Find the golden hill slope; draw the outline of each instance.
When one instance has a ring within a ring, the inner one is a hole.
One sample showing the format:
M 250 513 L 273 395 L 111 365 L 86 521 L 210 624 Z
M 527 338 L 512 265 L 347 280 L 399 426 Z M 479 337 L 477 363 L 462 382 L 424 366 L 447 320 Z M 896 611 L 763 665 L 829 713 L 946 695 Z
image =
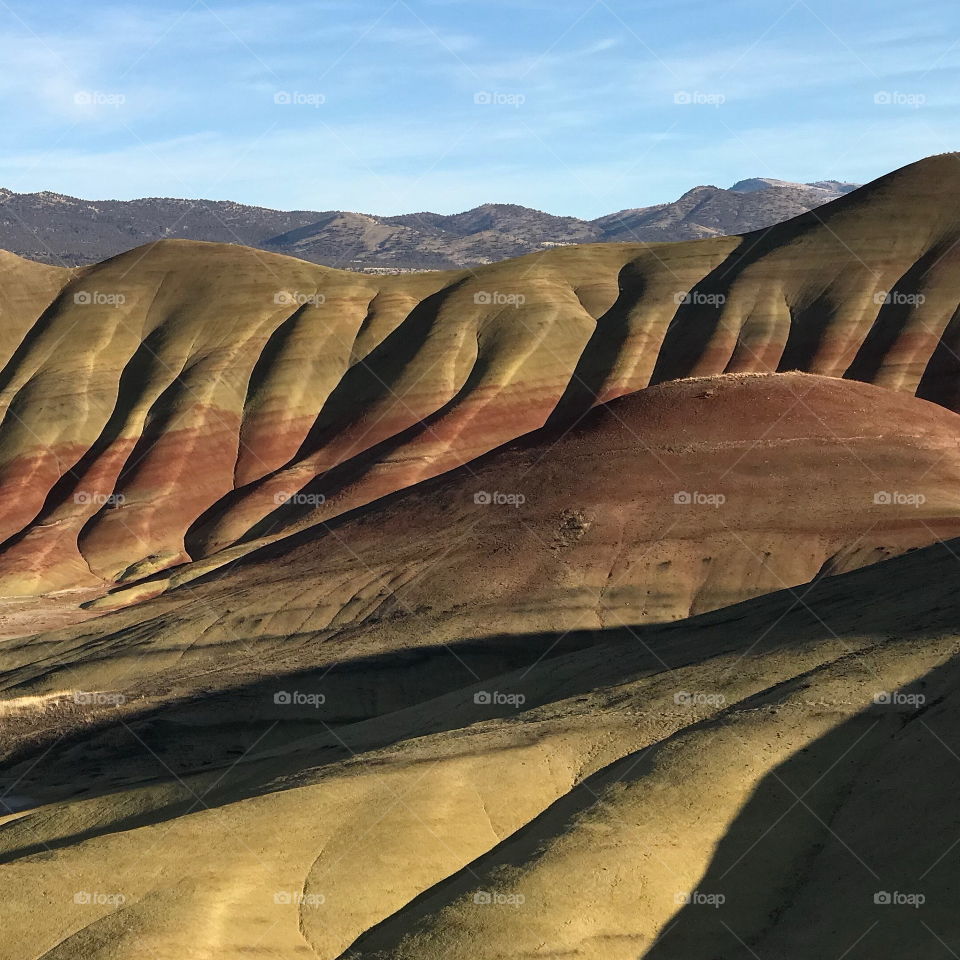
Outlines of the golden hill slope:
M 840 203 L 760 235 L 698 243 L 571 248 L 466 273 L 372 279 L 231 247 L 164 242 L 73 274 L 3 261 L 20 276 L 17 321 L 2 361 L 0 593 L 124 586 L 94 604 L 95 620 L 0 643 L 0 931 L 0 960 L 315 958 L 350 960 L 629 960 L 950 956 L 960 950 L 956 740 L 956 539 L 960 514 L 952 318 L 959 298 L 949 266 L 958 227 L 956 157 L 940 157 L 898 172 Z
M 301 957 L 519 960 L 546 954 L 593 960 L 835 956 L 844 952 L 853 960 L 947 957 L 960 947 L 955 905 L 960 866 L 951 843 L 960 829 L 955 807 L 960 768 L 949 747 L 960 733 L 956 700 L 956 542 L 670 625 L 554 636 L 537 661 L 432 687 L 428 659 L 355 660 L 351 695 L 374 700 L 390 687 L 419 695 L 379 716 L 336 722 L 339 678 L 274 678 L 273 685 L 212 692 L 130 722 L 120 714 L 22 758 L 21 807 L 0 825 L 0 854 L 7 892 L 0 907 L 4 959 Z M 324 689 L 327 704 L 275 704 L 275 721 L 251 731 L 242 755 L 213 757 L 241 729 L 247 697 L 317 696 Z M 489 652 L 463 645 L 452 651 L 480 671 L 491 666 Z M 46 644 L 34 670 L 51 666 L 55 645 Z M 88 656 L 109 664 L 113 639 Z
M 933 708 L 927 720 L 950 736 L 947 696 L 955 651 L 951 547 L 930 548 L 855 572 L 794 587 L 823 569 L 841 570 L 958 530 L 956 414 L 904 394 L 831 378 L 790 374 L 696 379 L 664 384 L 602 406 L 564 434 L 533 436 L 449 474 L 258 551 L 211 576 L 76 627 L 4 643 L 0 649 L 2 775 L 9 816 L 0 826 L 0 862 L 13 892 L 0 909 L 9 960 L 259 957 L 527 958 L 549 949 L 590 960 L 651 956 L 711 956 L 725 923 L 749 944 L 790 934 L 768 920 L 802 902 L 808 873 L 834 871 L 846 848 L 817 823 L 849 819 L 843 838 L 870 867 L 837 885 L 836 913 L 812 935 L 802 908 L 795 922 L 817 954 L 875 915 L 874 891 L 912 891 L 888 853 L 893 827 L 873 818 L 865 838 L 862 807 L 876 808 L 885 798 L 854 791 L 847 755 L 904 768 L 903 778 L 884 781 L 927 809 L 931 832 L 912 838 L 914 876 L 949 820 L 956 777 L 942 772 L 939 790 L 908 794 L 919 765 L 935 763 L 940 745 L 900 734 L 916 702 L 875 696 L 917 682 Z M 792 588 L 666 627 L 636 624 L 722 604 L 785 584 Z M 927 918 L 949 937 L 950 884 L 931 892 Z M 676 899 L 690 891 L 727 897 L 721 912 L 694 899 L 689 917 Z M 907 493 L 922 478 L 923 499 L 876 502 L 876 491 Z M 900 944 L 915 946 L 918 929 L 898 916 Z M 773 832 L 778 841 L 764 860 L 750 855 Z M 777 777 L 805 799 L 799 807 Z
M 758 234 L 679 244 L 615 244 L 562 248 L 470 271 L 369 278 L 243 248 L 175 241 L 156 243 L 71 274 L 5 256 L 0 265 L 4 296 L 15 301 L 16 321 L 0 344 L 0 595 L 25 594 L 126 582 L 199 558 L 202 570 L 222 563 L 221 551 L 240 544 L 237 552 L 329 518 L 462 464 L 549 421 L 562 428 L 594 404 L 658 382 L 688 375 L 793 369 L 869 381 L 957 408 L 956 240 L 960 237 L 960 178 L 957 155 L 947 154 L 911 165 L 827 206 Z M 326 499 L 307 513 L 289 499 L 308 486 Z

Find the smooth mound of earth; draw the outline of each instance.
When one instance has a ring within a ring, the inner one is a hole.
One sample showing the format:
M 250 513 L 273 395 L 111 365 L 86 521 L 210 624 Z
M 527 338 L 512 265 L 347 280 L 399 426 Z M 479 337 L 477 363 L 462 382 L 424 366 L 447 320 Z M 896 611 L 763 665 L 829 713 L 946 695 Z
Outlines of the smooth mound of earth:
M 817 211 L 758 234 L 685 244 L 569 247 L 474 271 L 372 278 L 217 244 L 159 243 L 76 272 L 0 257 L 0 453 L 0 596 L 0 694 L 0 960 L 289 960 L 515 960 L 914 959 L 958 956 L 960 863 L 957 561 L 960 539 L 958 155 L 943 155 L 903 169 Z
M 850 573 L 823 577 L 959 531 L 957 415 L 933 404 L 866 384 L 801 374 L 721 376 L 663 384 L 597 408 L 571 430 L 539 432 L 462 468 L 250 554 L 206 577 L 78 626 L 1 645 L 3 781 L 16 801 L 0 825 L 0 860 L 15 894 L 0 907 L 9 960 L 92 960 L 133 957 L 510 958 L 535 957 L 544 944 L 581 960 L 714 956 L 721 933 L 728 957 L 741 958 L 725 924 L 752 945 L 803 936 L 812 956 L 849 936 L 850 924 L 874 917 L 873 891 L 904 887 L 888 849 L 912 780 L 888 779 L 878 796 L 870 771 L 891 764 L 912 779 L 923 764 L 942 763 L 936 739 L 901 732 L 917 706 L 892 692 L 925 690 L 938 728 L 956 722 L 945 698 L 956 641 L 944 628 L 955 618 L 949 548 L 927 548 Z M 939 837 L 960 779 L 951 768 L 922 800 Z M 830 923 L 809 924 L 804 903 L 840 868 Z M 845 817 L 865 873 L 831 834 Z M 952 908 L 948 884 L 930 896 L 936 923 Z M 641 625 L 744 599 L 754 599 L 669 625 Z M 933 856 L 934 836 L 921 833 L 909 867 Z M 891 935 L 900 945 L 918 942 L 914 918 Z M 726 896 L 722 911 L 695 898 Z M 856 749 L 862 778 L 845 758 Z
M 277 679 L 258 693 L 276 704 L 273 723 L 251 728 L 245 744 L 212 758 L 242 727 L 246 703 L 240 690 L 213 692 L 136 720 L 116 711 L 67 736 L 49 730 L 48 743 L 23 761 L 21 795 L 35 804 L 0 820 L 0 857 L 7 890 L 2 904 L 3 956 L 11 960 L 131 958 L 312 957 L 348 960 L 523 960 L 549 952 L 582 960 L 748 960 L 752 957 L 946 958 L 960 949 L 955 908 L 960 880 L 957 740 L 958 736 L 957 540 L 834 577 L 669 625 L 589 631 L 571 642 L 556 633 L 535 662 L 492 670 L 490 651 L 463 645 L 449 651 L 478 674 L 430 690 L 427 659 L 347 659 L 348 673 Z M 350 723 L 331 716 L 346 679 L 349 698 L 375 700 L 388 687 L 417 691 L 407 706 Z M 58 648 L 50 641 L 33 671 L 50 666 Z M 106 638 L 96 656 L 109 663 L 115 638 Z
M 656 383 L 693 375 L 799 370 L 878 384 L 956 409 L 959 400 L 960 186 L 958 155 L 946 154 L 908 166 L 808 214 L 753 234 L 677 244 L 597 244 L 559 248 L 472 270 L 379 277 L 360 275 L 237 246 L 161 241 L 80 270 L 60 270 L 1 255 L 0 298 L 5 320 L 0 345 L 0 596 L 128 584 L 197 561 L 210 570 L 231 547 L 243 552 L 462 465 L 545 424 L 568 426 L 592 406 Z M 294 498 L 316 482 L 327 499 L 305 514 Z
M 250 722 L 277 715 L 257 684 L 282 675 L 326 672 L 349 658 L 378 658 L 415 649 L 439 689 L 454 674 L 471 679 L 448 649 L 467 640 L 490 652 L 492 671 L 510 657 L 534 661 L 544 647 L 536 636 L 679 619 L 872 562 L 960 533 L 960 417 L 936 405 L 869 385 L 804 374 L 722 376 L 668 383 L 610 402 L 561 434 L 544 430 L 453 472 L 242 557 L 237 563 L 144 602 L 136 589 L 106 598 L 121 609 L 72 628 L 2 645 L 0 656 L 8 695 L 50 697 L 70 689 L 122 691 L 130 717 L 211 688 L 248 686 L 243 714 Z M 327 719 L 352 720 L 397 708 L 419 694 L 405 687 L 383 687 L 370 702 L 363 676 L 346 680 L 342 693 L 329 701 Z M 61 717 L 60 734 L 117 709 L 109 702 Z M 5 742 L 8 754 L 18 737 L 35 736 L 20 716 Z

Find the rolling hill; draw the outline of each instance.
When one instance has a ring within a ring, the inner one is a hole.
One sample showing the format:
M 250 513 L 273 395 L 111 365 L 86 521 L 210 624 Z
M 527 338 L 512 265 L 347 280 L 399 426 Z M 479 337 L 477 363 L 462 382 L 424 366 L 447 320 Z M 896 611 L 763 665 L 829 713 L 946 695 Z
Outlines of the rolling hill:
M 70 270 L 45 267 L 8 255 L 2 263 L 8 322 L 0 390 L 0 593 L 22 595 L 134 582 L 191 561 L 196 572 L 460 465 L 533 430 L 573 423 L 592 406 L 659 382 L 690 376 L 795 370 L 874 383 L 957 408 L 956 311 L 960 298 L 954 266 L 960 223 L 950 198 L 960 192 L 955 156 L 946 154 L 905 168 L 816 211 L 752 235 L 675 244 L 594 244 L 560 248 L 474 270 L 373 278 L 235 246 L 163 240 L 93 266 Z
M 946 154 L 915 163 L 793 219 L 753 232 L 673 243 L 581 243 L 474 268 L 378 277 L 231 244 L 164 239 L 87 266 L 65 268 L 0 254 L 0 870 L 0 960 L 173 960 L 322 958 L 326 960 L 750 960 L 758 957 L 946 960 L 960 951 L 955 905 L 960 882 L 956 567 L 960 556 L 960 273 L 960 155 Z M 750 180 L 735 186 L 747 198 L 774 188 Z M 482 213 L 461 228 L 486 229 Z
M 180 613 L 147 604 L 138 624 L 107 619 L 80 652 L 63 633 L 26 641 L 4 655 L 4 744 L 18 749 L 4 764 L 10 812 L 0 824 L 0 856 L 10 892 L 2 904 L 5 958 L 197 957 L 454 958 L 526 959 L 549 947 L 582 960 L 678 957 L 745 959 L 760 951 L 786 956 L 912 957 L 921 943 L 927 956 L 947 958 L 960 944 L 953 908 L 960 869 L 949 844 L 959 827 L 954 800 L 960 777 L 949 747 L 957 735 L 956 540 L 673 624 L 501 637 L 431 648 L 368 652 L 340 632 L 301 648 L 317 652 L 332 644 L 335 663 L 241 679 L 202 665 L 204 638 L 193 643 L 183 670 L 195 690 L 166 686 L 157 702 L 141 696 L 137 677 L 177 658 L 164 642 L 141 645 L 151 635 L 177 636 Z M 281 613 L 265 627 L 277 649 L 298 638 Z M 96 690 L 38 692 L 97 677 Z M 247 664 L 261 662 L 259 644 L 246 653 Z M 194 598 L 194 616 L 212 598 Z

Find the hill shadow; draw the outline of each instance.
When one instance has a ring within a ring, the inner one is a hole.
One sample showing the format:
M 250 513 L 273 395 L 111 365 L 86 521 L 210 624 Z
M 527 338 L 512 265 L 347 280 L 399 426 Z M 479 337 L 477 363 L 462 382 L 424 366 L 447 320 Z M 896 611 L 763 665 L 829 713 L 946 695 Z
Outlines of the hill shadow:
M 794 754 L 763 778 L 725 833 L 695 891 L 685 891 L 688 901 L 662 930 L 642 960 L 753 960 L 763 957 L 911 960 L 918 956 L 947 960 L 960 950 L 960 920 L 955 909 L 960 887 L 960 850 L 949 847 L 960 834 L 960 812 L 954 800 L 960 791 L 960 763 L 938 739 L 955 744 L 960 736 L 960 716 L 953 691 L 960 689 L 960 658 L 954 658 L 898 692 L 899 697 L 926 696 L 927 702 L 914 712 L 897 712 L 882 703 L 858 714 Z M 924 896 L 920 907 L 894 898 Z M 932 700 L 931 690 L 948 692 Z
M 134 784 L 184 782 L 196 776 L 219 774 L 201 804 L 210 809 L 247 797 L 296 786 L 292 779 L 306 767 L 314 770 L 417 737 L 447 732 L 499 717 L 522 719 L 523 711 L 731 653 L 746 657 L 842 637 L 890 636 L 892 610 L 903 610 L 904 625 L 897 636 L 956 630 L 959 612 L 951 578 L 960 541 L 934 546 L 843 575 L 822 578 L 805 587 L 785 590 L 674 623 L 580 631 L 478 637 L 453 644 L 405 648 L 387 654 L 349 658 L 334 664 L 264 676 L 252 682 L 123 715 L 107 712 L 72 731 L 52 731 L 50 742 L 35 742 L 0 765 L 0 779 L 11 783 L 27 773 L 17 791 L 43 802 L 104 796 Z M 6 851 L 3 862 L 133 826 L 162 822 L 197 806 L 186 799 L 72 836 Z M 523 693 L 523 706 L 477 702 L 476 690 Z M 323 706 L 276 702 L 278 692 L 324 693 Z M 832 756 L 829 740 L 820 759 Z M 256 765 L 269 758 L 267 774 Z

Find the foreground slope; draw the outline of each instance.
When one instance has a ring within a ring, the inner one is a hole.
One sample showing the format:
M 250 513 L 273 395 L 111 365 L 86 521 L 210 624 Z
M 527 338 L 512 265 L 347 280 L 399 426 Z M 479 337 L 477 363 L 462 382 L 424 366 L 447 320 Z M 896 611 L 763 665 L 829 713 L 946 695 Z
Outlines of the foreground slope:
M 4 959 L 294 957 L 444 960 L 562 955 L 585 960 L 846 956 L 856 960 L 951 957 L 960 947 L 955 905 L 959 882 L 958 741 L 956 541 L 667 626 L 589 631 L 570 641 L 556 634 L 537 661 L 433 688 L 426 661 L 357 661 L 351 697 L 374 699 L 392 685 L 415 693 L 407 707 L 340 723 L 321 706 L 277 705 L 273 727 L 260 729 L 230 760 L 203 755 L 237 734 L 244 690 L 213 690 L 148 724 L 116 720 L 52 744 L 18 782 L 20 810 L 0 823 L 0 850 L 8 892 L 1 904 Z M 325 690 L 333 704 L 341 676 L 315 682 L 279 677 L 258 693 Z M 490 664 L 481 651 L 463 646 L 453 652 L 480 671 Z
M 915 163 L 809 214 L 755 234 L 680 244 L 610 244 L 563 248 L 469 271 L 385 277 L 361 276 L 243 248 L 176 241 L 153 244 L 77 272 L 56 271 L 24 286 L 25 272 L 48 269 L 7 256 L 1 264 L 4 291 L 14 289 L 23 318 L 0 347 L 0 594 L 17 595 L 136 582 L 153 572 L 216 556 L 229 547 L 288 534 L 306 522 L 295 496 L 312 487 L 316 522 L 451 469 L 546 423 L 563 428 L 596 403 L 683 376 L 798 369 L 877 384 L 958 408 L 957 241 L 960 237 L 960 171 L 956 154 Z
M 885 919 L 871 898 L 884 890 L 926 893 L 930 909 L 921 916 L 950 943 L 954 858 L 940 862 L 937 888 L 918 877 L 953 821 L 954 770 L 939 770 L 936 789 L 909 793 L 924 769 L 941 764 L 937 740 L 902 733 L 919 703 L 892 692 L 923 692 L 930 729 L 952 737 L 953 549 L 949 544 L 803 584 L 958 531 L 956 414 L 927 402 L 870 385 L 802 374 L 726 375 L 663 384 L 595 409 L 573 431 L 538 433 L 455 471 L 258 550 L 212 575 L 78 626 L 0 646 L 0 781 L 7 815 L 0 824 L 0 860 L 11 891 L 0 908 L 4 960 L 216 957 L 527 958 L 551 951 L 582 959 L 715 956 L 719 936 L 738 960 L 736 935 L 748 944 L 807 938 L 798 958 L 834 948 L 860 922 Z M 910 859 L 890 859 L 903 805 L 923 808 L 930 829 L 912 837 Z M 914 956 L 920 928 L 897 913 L 891 957 Z M 821 871 L 832 880 L 829 923 L 810 924 L 804 897 L 823 896 Z M 639 624 L 718 606 L 782 586 L 789 588 L 667 626 Z M 887 769 L 879 796 L 869 770 Z

